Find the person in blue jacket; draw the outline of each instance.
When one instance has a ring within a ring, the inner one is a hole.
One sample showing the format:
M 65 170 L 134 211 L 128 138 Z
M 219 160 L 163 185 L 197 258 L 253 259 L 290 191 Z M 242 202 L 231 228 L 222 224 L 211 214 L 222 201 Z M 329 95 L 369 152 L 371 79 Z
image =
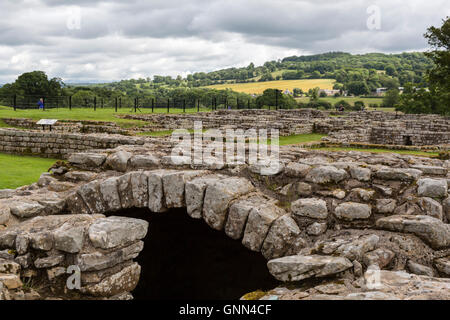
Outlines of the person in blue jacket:
M 40 109 L 44 109 L 44 102 L 42 97 L 37 104 L 38 104 L 39 108 Z

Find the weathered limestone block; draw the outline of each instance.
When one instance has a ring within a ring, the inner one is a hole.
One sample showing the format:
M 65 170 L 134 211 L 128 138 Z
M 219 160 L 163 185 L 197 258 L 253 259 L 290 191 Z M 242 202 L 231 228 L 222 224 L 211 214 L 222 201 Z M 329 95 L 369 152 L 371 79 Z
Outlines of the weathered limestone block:
M 50 173 L 46 172 L 42 174 L 41 175 L 37 183 L 39 187 L 45 187 L 53 183 L 57 182 L 57 178 L 56 180 Z
M 447 197 L 443 202 L 443 207 L 445 214 L 447 218 L 447 222 L 450 222 L 450 197 Z
M 5 224 L 10 220 L 11 216 L 10 212 L 10 208 L 5 206 L 1 206 L 0 204 L 0 225 Z
M 71 171 L 66 173 L 65 172 L 64 177 L 67 179 L 73 181 L 77 181 L 88 182 L 94 179 L 97 175 L 96 173 L 87 171 Z
M 57 278 L 65 274 L 66 274 L 66 268 L 62 267 L 54 267 L 46 270 L 47 272 L 47 276 L 49 280 L 49 281 L 53 281 Z
M 32 263 L 31 255 L 30 253 L 26 253 L 28 254 L 18 256 L 13 260 L 18 263 L 21 267 L 25 269 L 29 267 Z
M 93 252 L 95 253 L 79 254 L 76 258 L 76 263 L 80 268 L 81 272 L 90 271 L 96 271 L 105 269 L 110 268 L 125 261 L 130 260 L 136 258 L 143 249 L 144 245 L 143 241 L 139 241 L 129 246 L 109 253 Z
M 133 199 L 133 207 L 141 208 L 148 207 L 148 176 L 143 172 L 133 172 L 130 174 L 131 178 L 131 188 Z
M 300 233 L 300 229 L 294 220 L 288 215 L 283 215 L 273 222 L 265 239 L 261 251 L 264 257 L 269 260 L 270 259 L 278 258 L 282 256 L 287 252 L 289 248 Z
M 82 250 L 85 231 L 85 227 L 81 226 L 74 226 L 69 223 L 64 223 L 60 228 L 56 229 L 53 233 L 55 249 L 66 252 L 71 253 L 76 253 Z
M 2 283 L 7 289 L 11 290 L 19 288 L 21 288 L 23 285 L 22 281 L 20 279 L 19 275 L 13 274 L 0 274 L 0 284 Z
M 450 246 L 450 225 L 444 224 L 441 220 L 428 216 L 418 215 L 414 216 L 404 215 L 393 215 L 395 216 L 385 217 L 380 219 L 375 223 L 378 228 L 399 232 L 412 233 L 431 245 L 432 248 L 437 249 L 445 248 Z
M 378 249 L 366 253 L 363 257 L 363 261 L 366 266 L 377 265 L 381 269 L 389 265 L 389 264 L 395 256 L 395 253 L 388 249 L 382 248 L 378 248 Z
M 84 202 L 88 207 L 91 213 L 102 213 L 106 212 L 106 205 L 104 204 L 100 195 L 100 191 L 99 189 L 100 185 L 99 181 L 96 180 L 83 185 L 77 191 L 84 201 Z
M 29 218 L 34 217 L 40 215 L 44 213 L 45 207 L 40 204 L 37 202 L 28 201 L 26 202 L 14 203 L 10 208 L 10 213 L 20 218 Z
M 162 170 L 158 170 L 156 171 L 152 171 L 147 173 L 148 177 L 148 181 L 149 203 L 148 207 L 152 212 L 159 213 L 167 211 L 165 204 L 163 185 L 162 178 L 166 171 Z
M 416 169 L 390 168 L 382 168 L 375 172 L 375 177 L 382 180 L 391 180 L 408 181 L 412 181 L 416 180 L 422 175 L 422 171 Z
M 421 275 L 429 276 L 432 277 L 434 276 L 434 272 L 432 268 L 416 263 L 411 260 L 408 260 L 407 266 L 409 271 L 414 274 Z
M 97 168 L 101 166 L 104 162 L 105 162 L 107 154 L 91 153 L 75 153 L 70 156 L 68 160 L 70 163 L 76 166 L 93 168 Z
M 438 270 L 440 272 L 446 276 L 450 276 L 450 256 L 448 256 L 443 258 L 437 259 L 434 262 L 435 266 Z
M 147 221 L 131 218 L 110 216 L 112 217 L 98 219 L 89 227 L 88 232 L 89 238 L 94 246 L 98 248 L 107 249 L 127 245 L 137 240 L 143 239 L 146 235 L 148 230 L 148 223 Z
M 366 189 L 358 188 L 354 188 L 356 189 L 352 189 L 351 194 L 351 196 L 357 195 L 358 201 L 359 199 L 366 202 L 370 201 L 374 196 L 375 195 L 375 191 Z
M 199 177 L 186 182 L 185 187 L 185 196 L 187 212 L 189 216 L 196 219 L 202 219 L 203 203 L 204 197 L 206 189 L 208 185 L 212 184 L 218 180 L 224 178 L 223 176 L 215 175 L 206 175 L 208 176 Z
M 290 177 L 302 178 L 305 177 L 311 168 L 311 166 L 304 164 L 293 162 L 291 162 L 286 165 L 285 170 L 285 174 Z
M 370 169 L 357 166 L 351 166 L 350 169 L 350 173 L 352 178 L 356 179 L 359 181 L 361 181 L 365 182 L 370 181 L 372 173 Z
M 328 216 L 328 212 L 327 205 L 325 201 L 317 198 L 308 198 L 304 199 L 300 199 L 292 203 L 291 208 L 293 214 L 304 217 L 312 218 L 317 219 L 326 219 Z
M 56 266 L 60 264 L 64 261 L 64 255 L 52 255 L 52 256 L 36 259 L 34 263 L 35 267 L 39 269 L 46 268 L 48 268 Z
M 389 214 L 393 213 L 396 207 L 397 202 L 393 199 L 377 199 L 376 204 L 376 210 L 378 213 L 385 214 Z
M 149 169 L 158 167 L 160 164 L 160 160 L 152 155 L 150 154 L 146 154 L 144 155 L 135 155 L 130 158 L 129 163 L 129 167 L 134 170 L 137 169 Z
M 322 254 L 327 255 L 334 255 L 341 256 L 347 258 L 352 261 L 356 260 L 361 261 L 363 260 L 363 255 L 367 252 L 371 251 L 375 249 L 379 241 L 379 237 L 376 235 L 368 235 L 370 236 L 351 237 L 353 238 L 345 239 L 325 240 L 316 242 L 313 248 L 313 252 Z
M 338 169 L 333 166 L 320 166 L 313 169 L 308 173 L 306 177 L 306 181 L 321 184 L 331 183 L 332 182 L 337 183 L 343 180 L 347 177 L 347 172 L 342 169 Z
M 306 231 L 308 235 L 315 236 L 321 235 L 322 234 L 326 232 L 327 228 L 327 223 L 323 223 L 315 222 L 307 227 Z
M 334 215 L 339 219 L 345 220 L 352 221 L 356 219 L 368 219 L 371 215 L 371 208 L 369 205 L 365 204 L 351 202 L 347 202 L 339 205 L 335 210 Z
M 116 211 L 121 210 L 121 203 L 117 185 L 118 181 L 118 177 L 112 177 L 100 182 L 99 188 L 101 200 L 103 200 L 105 207 L 106 212 L 112 212 Z
M 89 208 L 86 204 L 83 199 L 78 193 L 79 192 L 72 192 L 66 199 L 66 203 L 68 208 L 72 215 L 73 214 L 90 214 L 91 212 Z
M 448 188 L 447 181 L 443 179 L 437 179 L 423 178 L 425 179 L 420 179 L 418 182 L 418 195 L 421 197 L 427 197 L 436 198 L 447 197 L 448 195 Z
M 106 168 L 121 172 L 126 172 L 129 159 L 132 157 L 132 154 L 126 151 L 118 151 L 108 156 L 105 163 Z
M 373 270 L 367 270 L 364 276 L 366 284 L 369 288 L 375 288 L 380 291 L 388 293 L 392 293 L 403 299 L 414 300 L 448 300 L 450 297 L 450 280 L 446 279 L 411 274 L 401 271 Z
M 252 209 L 249 214 L 242 242 L 244 246 L 253 251 L 261 251 L 262 246 L 265 239 L 273 222 L 282 214 L 279 209 L 273 205 L 261 205 Z
M 421 171 L 425 174 L 436 175 L 446 175 L 448 171 L 448 169 L 444 167 L 433 166 L 423 165 L 413 165 L 412 168 L 417 169 Z
M 220 180 L 210 185 L 208 185 L 205 194 L 203 209 L 203 216 L 206 223 L 214 229 L 218 230 L 222 230 L 225 224 L 229 205 L 231 201 L 254 190 L 253 185 L 247 179 L 235 177 Z
M 15 248 L 19 255 L 20 254 L 25 254 L 28 250 L 28 249 L 30 242 L 30 236 L 27 234 L 18 234 L 15 240 Z
M 19 274 L 21 269 L 21 265 L 13 261 L 9 261 L 4 259 L 0 259 L 0 275 L 1 273 L 14 274 Z
M 14 194 L 15 190 L 9 189 L 2 189 L 4 190 L 0 190 L 0 199 L 6 199 L 11 198 Z
M 81 273 L 81 283 L 84 287 L 84 285 L 99 283 L 100 282 L 107 277 L 119 272 L 120 271 L 124 268 L 129 266 L 133 264 L 133 260 L 128 260 L 126 261 L 118 264 L 110 268 L 100 270 L 96 271 L 85 272 Z
M 134 207 L 134 202 L 132 186 L 131 181 L 131 173 L 128 173 L 121 176 L 117 179 L 117 188 L 121 202 L 121 207 L 125 209 L 126 208 L 130 208 Z
M 101 297 L 110 297 L 121 293 L 133 291 L 136 287 L 138 283 L 140 276 L 141 268 L 136 262 L 130 266 L 126 267 L 119 272 L 108 277 L 103 280 L 99 283 L 85 286 L 80 289 L 82 293 L 94 296 Z
M 285 168 L 284 163 L 283 163 L 278 159 L 266 159 L 265 161 L 261 161 L 261 160 L 254 164 L 249 165 L 248 169 L 252 172 L 258 174 L 262 176 L 274 176 L 281 173 L 284 169 Z
M 340 257 L 324 256 L 315 255 L 305 256 L 298 255 L 296 256 L 289 256 L 271 260 L 267 264 L 270 272 L 277 280 L 285 282 L 299 281 L 307 278 L 318 277 L 323 277 L 333 275 L 344 271 L 354 266 L 347 258 Z
M 54 239 L 53 234 L 49 231 L 41 231 L 39 232 L 34 232 L 29 235 L 30 239 L 31 245 L 34 249 L 46 251 L 50 251 L 53 247 L 54 243 Z M 17 243 L 17 238 L 16 241 Z
M 419 204 L 420 206 L 423 211 L 428 215 L 434 217 L 438 219 L 443 220 L 444 215 L 443 214 L 443 208 L 440 203 L 435 200 L 431 198 L 425 197 L 421 198 L 420 197 Z
M 237 240 L 242 238 L 244 234 L 246 223 L 251 210 L 259 203 L 265 201 L 261 198 L 256 197 L 252 198 L 243 200 L 238 200 L 231 205 L 229 211 L 228 218 L 225 227 L 225 233 L 231 238 Z
M 169 172 L 162 176 L 164 195 L 167 208 L 181 208 L 186 206 L 185 195 L 185 183 L 190 180 L 204 173 L 204 171 L 176 171 L 172 172 Z

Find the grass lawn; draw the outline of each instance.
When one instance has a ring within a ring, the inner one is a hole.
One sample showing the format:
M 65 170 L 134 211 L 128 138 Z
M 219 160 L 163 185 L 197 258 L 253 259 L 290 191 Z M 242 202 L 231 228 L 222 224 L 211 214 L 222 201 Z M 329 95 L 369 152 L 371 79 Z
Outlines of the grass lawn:
M 280 136 L 279 141 L 281 146 L 282 145 L 290 145 L 299 144 L 303 143 L 320 141 L 322 138 L 326 136 L 327 135 L 319 134 L 297 134 L 299 135 L 284 136 Z
M 36 109 L 26 110 L 20 110 L 14 111 L 12 108 L 0 106 L 0 118 L 27 118 L 37 120 L 44 118 L 48 118 L 62 120 L 88 120 L 114 122 L 124 128 L 132 127 L 136 126 L 137 127 L 147 124 L 145 121 L 124 119 L 121 119 L 115 116 L 118 114 L 134 114 L 134 112 L 130 112 L 130 108 L 125 108 L 119 109 L 117 113 L 113 108 L 107 108 L 103 109 L 99 108 L 95 111 L 91 108 L 74 108 L 70 111 L 68 108 L 52 109 L 48 109 L 44 111 Z M 166 108 L 155 108 L 155 113 L 167 113 Z M 169 113 L 182 113 L 183 109 L 171 109 Z M 193 108 L 189 109 L 186 109 L 186 113 L 193 113 L 197 112 L 197 108 Z M 152 113 L 150 109 L 141 109 L 143 114 Z M 201 108 L 200 111 L 206 112 L 211 109 Z M 0 127 L 7 126 L 3 123 L 0 123 Z
M 246 83 L 224 84 L 208 86 L 207 88 L 217 89 L 221 90 L 229 88 L 237 92 L 241 92 L 249 94 L 262 94 L 265 90 L 270 88 L 273 89 L 285 90 L 288 89 L 292 92 L 294 88 L 299 88 L 305 91 L 316 87 L 320 87 L 322 89 L 332 89 L 334 84 L 336 81 L 333 79 L 308 79 L 306 80 L 281 80 L 277 81 L 257 82 Z
M 0 153 L 0 189 L 14 189 L 21 186 L 28 185 L 37 181 L 42 173 L 47 171 L 57 160 L 55 159 L 41 158 L 26 156 L 19 156 Z
M 336 152 L 337 151 L 356 151 L 374 153 L 396 153 L 400 154 L 417 155 L 422 156 L 435 157 L 439 155 L 439 153 L 435 152 L 418 151 L 410 150 L 405 150 L 383 149 L 364 149 L 360 148 L 342 147 L 323 147 L 319 148 L 313 148 L 311 149 L 317 150 L 332 151 Z

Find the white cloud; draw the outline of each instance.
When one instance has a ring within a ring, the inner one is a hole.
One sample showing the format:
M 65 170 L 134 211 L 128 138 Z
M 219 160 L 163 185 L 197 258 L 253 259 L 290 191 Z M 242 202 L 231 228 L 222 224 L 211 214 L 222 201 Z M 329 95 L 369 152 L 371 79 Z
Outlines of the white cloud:
M 392 0 L 298 0 L 189 0 L 153 0 L 109 1 L 5 0 L 0 3 L 0 28 L 0 83 L 13 81 L 21 73 L 38 69 L 45 71 L 51 76 L 60 76 L 66 81 L 90 81 L 99 80 L 110 81 L 133 77 L 145 77 L 157 74 L 185 75 L 189 72 L 208 71 L 231 66 L 244 66 L 252 62 L 258 65 L 266 61 L 296 54 L 315 53 L 340 50 L 354 53 L 373 52 L 398 52 L 424 49 L 428 46 L 422 36 L 429 25 L 438 25 L 445 16 L 450 14 L 449 0 L 408 1 Z M 372 5 L 379 6 L 381 14 L 381 30 L 368 30 L 367 25 L 367 8 Z

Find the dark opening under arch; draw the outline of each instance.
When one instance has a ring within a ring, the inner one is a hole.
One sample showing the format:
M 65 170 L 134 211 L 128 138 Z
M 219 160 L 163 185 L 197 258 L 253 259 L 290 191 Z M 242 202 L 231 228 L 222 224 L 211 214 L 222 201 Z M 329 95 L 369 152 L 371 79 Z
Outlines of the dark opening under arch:
M 132 217 L 149 221 L 148 234 L 144 240 L 145 244 L 144 249 L 136 260 L 142 267 L 140 282 L 132 294 L 136 300 L 150 299 L 155 300 L 223 300 L 238 299 L 244 294 L 257 290 L 267 290 L 275 288 L 279 283 L 270 274 L 266 265 L 267 261 L 260 253 L 251 251 L 244 247 L 241 242 L 230 239 L 225 233 L 211 229 L 204 221 L 190 218 L 185 209 L 175 209 L 165 213 L 153 213 L 146 209 L 131 209 L 118 212 L 113 215 Z

